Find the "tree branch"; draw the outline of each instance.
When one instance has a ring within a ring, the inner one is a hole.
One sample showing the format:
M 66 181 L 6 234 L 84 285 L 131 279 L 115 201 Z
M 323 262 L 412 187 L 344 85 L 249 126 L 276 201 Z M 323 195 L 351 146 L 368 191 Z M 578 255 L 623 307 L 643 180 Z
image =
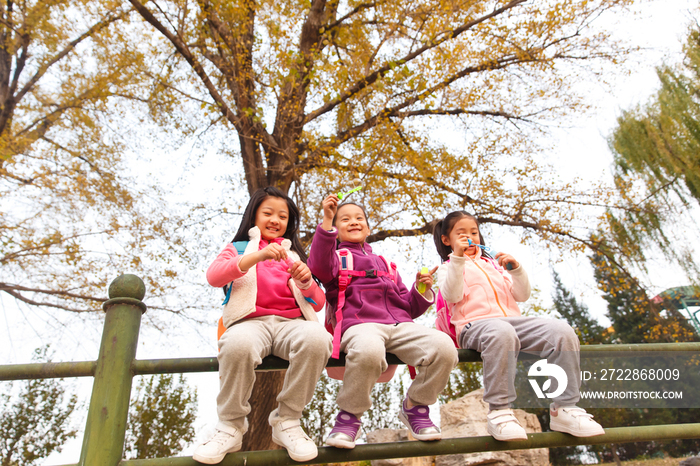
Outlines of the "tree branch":
M 64 305 L 48 302 L 44 302 L 36 301 L 25 296 L 10 288 L 4 288 L 0 283 L 0 291 L 3 291 L 12 296 L 18 300 L 30 305 L 48 307 L 54 308 L 76 313 L 93 312 L 96 310 L 94 309 L 81 309 Z M 104 299 L 91 297 L 87 297 L 92 300 L 107 301 Z
M 365 242 L 371 243 L 383 240 L 390 237 L 410 237 L 428 235 L 432 235 L 434 228 L 438 221 L 438 218 L 425 224 L 419 228 L 411 229 L 405 229 L 383 230 L 368 236 Z
M 46 289 L 32 288 L 0 282 L 0 291 L 10 292 L 8 291 L 21 292 L 28 292 L 44 294 L 44 295 L 59 296 L 97 302 L 101 303 L 107 301 L 107 298 L 100 298 L 88 295 L 78 294 L 66 291 Z
M 477 25 L 501 14 L 508 10 L 516 7 L 527 0 L 512 0 L 505 5 L 482 17 L 469 22 L 441 37 L 434 40 L 399 59 L 388 63 L 361 79 L 344 91 L 337 97 L 316 110 L 309 113 L 305 118 L 303 123 L 305 124 L 332 110 L 338 105 L 367 87 L 370 86 L 380 79 L 396 66 L 407 63 L 447 41 L 455 38 Z
M 88 30 L 72 41 L 60 52 L 48 61 L 42 64 L 36 72 L 17 94 L 16 101 L 19 102 L 24 96 L 28 92 L 32 89 L 38 80 L 42 78 L 51 66 L 52 66 L 74 50 L 77 45 L 86 39 L 92 36 L 97 32 L 105 28 L 114 22 L 121 19 L 127 15 L 131 11 L 126 11 L 116 16 L 108 17 L 95 24 Z
M 330 32 L 337 27 L 343 23 L 348 19 L 355 15 L 361 11 L 367 9 L 377 6 L 379 4 L 376 2 L 372 2 L 368 3 L 363 3 L 358 5 L 352 10 L 342 17 L 334 22 L 325 26 L 324 34 L 326 32 Z
M 94 232 L 77 234 L 66 237 L 61 237 L 55 240 L 49 241 L 36 246 L 26 247 L 20 250 L 6 254 L 0 259 L 0 264 L 6 263 L 19 257 L 25 256 L 30 252 L 49 248 L 56 245 L 63 243 L 70 240 L 88 236 L 92 236 L 110 233 L 110 230 L 106 230 L 102 231 L 98 231 Z
M 542 112 L 535 112 L 520 116 L 501 111 L 479 110 L 470 110 L 458 108 L 452 109 L 440 109 L 423 109 L 411 111 L 399 112 L 395 112 L 392 116 L 403 118 L 407 118 L 417 116 L 444 115 L 448 116 L 467 115 L 489 116 L 503 118 L 509 120 L 517 120 L 525 122 L 531 122 L 528 117 L 534 116 Z
M 481 65 L 468 67 L 455 74 L 435 85 L 392 107 L 382 109 L 363 122 L 338 134 L 329 142 L 327 142 L 314 150 L 308 157 L 310 163 L 314 163 L 322 158 L 332 150 L 338 147 L 348 140 L 356 137 L 392 117 L 397 117 L 401 114 L 403 109 L 438 91 L 448 86 L 457 80 L 462 78 L 472 73 L 481 72 L 485 70 L 500 70 L 516 64 L 526 63 L 535 60 L 530 57 L 526 57 L 522 58 L 514 56 L 508 56 L 491 63 L 485 63 Z
M 179 36 L 173 34 L 164 26 L 158 20 L 148 8 L 141 4 L 139 0 L 129 0 L 141 17 L 155 28 L 169 40 L 180 54 L 190 65 L 205 86 L 216 103 L 220 106 L 220 110 L 226 119 L 237 128 L 239 123 L 237 117 L 227 104 L 212 82 L 203 66 L 191 52 L 186 44 L 181 40 Z

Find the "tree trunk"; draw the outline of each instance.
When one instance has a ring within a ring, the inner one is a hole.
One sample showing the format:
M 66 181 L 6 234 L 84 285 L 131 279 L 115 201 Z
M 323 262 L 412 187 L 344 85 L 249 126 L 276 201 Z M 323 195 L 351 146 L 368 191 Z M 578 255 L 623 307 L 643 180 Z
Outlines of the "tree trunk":
M 621 466 L 621 462 L 618 454 L 617 449 L 615 444 L 611 444 L 611 449 L 613 458 L 615 462 L 616 466 Z
M 253 392 L 249 401 L 251 405 L 251 412 L 248 416 L 249 428 L 247 433 L 243 438 L 242 451 L 247 451 L 270 450 L 283 448 L 274 443 L 271 438 L 271 428 L 268 422 L 268 418 L 271 411 L 277 407 L 276 397 L 282 389 L 284 378 L 286 371 L 269 371 L 256 373 L 256 380 L 253 388 Z

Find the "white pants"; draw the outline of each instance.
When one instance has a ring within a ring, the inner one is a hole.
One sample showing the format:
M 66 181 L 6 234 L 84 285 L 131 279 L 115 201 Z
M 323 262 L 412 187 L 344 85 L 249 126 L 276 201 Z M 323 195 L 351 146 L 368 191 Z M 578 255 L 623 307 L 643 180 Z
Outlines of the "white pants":
M 219 340 L 219 364 L 220 390 L 217 400 L 217 407 L 219 422 L 242 430 L 245 418 L 251 410 L 249 402 L 255 380 L 255 369 L 267 355 L 273 355 L 289 361 L 289 367 L 286 372 L 283 388 L 277 397 L 279 416 L 300 419 L 305 406 L 312 399 L 316 384 L 332 353 L 332 336 L 321 324 L 304 320 L 303 318 L 289 319 L 277 316 L 264 316 L 240 321 L 228 328 Z
M 386 359 L 386 352 L 394 354 L 404 362 L 416 368 L 416 377 L 407 392 L 408 398 L 416 405 L 430 405 L 436 402 L 439 394 L 447 384 L 451 372 L 458 363 L 458 355 L 452 339 L 444 333 L 415 323 L 410 322 L 395 325 L 371 323 L 355 325 L 346 330 L 341 340 L 341 351 L 347 352 L 345 376 L 337 398 L 338 407 L 358 417 L 371 407 L 371 390 L 381 374 L 388 366 Z

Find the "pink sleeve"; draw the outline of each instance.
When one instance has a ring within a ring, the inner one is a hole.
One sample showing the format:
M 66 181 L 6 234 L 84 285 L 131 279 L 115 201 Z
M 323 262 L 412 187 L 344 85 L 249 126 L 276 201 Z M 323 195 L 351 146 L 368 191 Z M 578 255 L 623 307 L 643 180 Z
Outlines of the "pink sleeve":
M 216 287 L 222 287 L 234 280 L 240 278 L 246 274 L 240 270 L 238 263 L 240 258 L 233 244 L 229 243 L 217 257 L 207 270 L 206 275 L 207 280 L 210 285 Z
M 319 312 L 323 307 L 326 301 L 325 295 L 321 289 L 316 282 L 312 280 L 311 286 L 307 289 L 302 289 L 301 292 L 306 298 L 310 298 L 313 302 L 308 301 L 312 306 L 315 312 Z

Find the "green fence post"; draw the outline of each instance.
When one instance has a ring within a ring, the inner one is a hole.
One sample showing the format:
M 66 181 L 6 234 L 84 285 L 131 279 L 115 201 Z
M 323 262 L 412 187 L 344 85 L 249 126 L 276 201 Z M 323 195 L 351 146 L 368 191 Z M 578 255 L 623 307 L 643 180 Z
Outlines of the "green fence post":
M 116 466 L 122 458 L 133 374 L 131 366 L 135 356 L 142 313 L 147 309 L 142 300 L 145 294 L 145 286 L 142 280 L 134 275 L 121 275 L 109 285 L 109 300 L 103 304 L 106 315 L 95 375 L 79 465 L 84 466 Z

